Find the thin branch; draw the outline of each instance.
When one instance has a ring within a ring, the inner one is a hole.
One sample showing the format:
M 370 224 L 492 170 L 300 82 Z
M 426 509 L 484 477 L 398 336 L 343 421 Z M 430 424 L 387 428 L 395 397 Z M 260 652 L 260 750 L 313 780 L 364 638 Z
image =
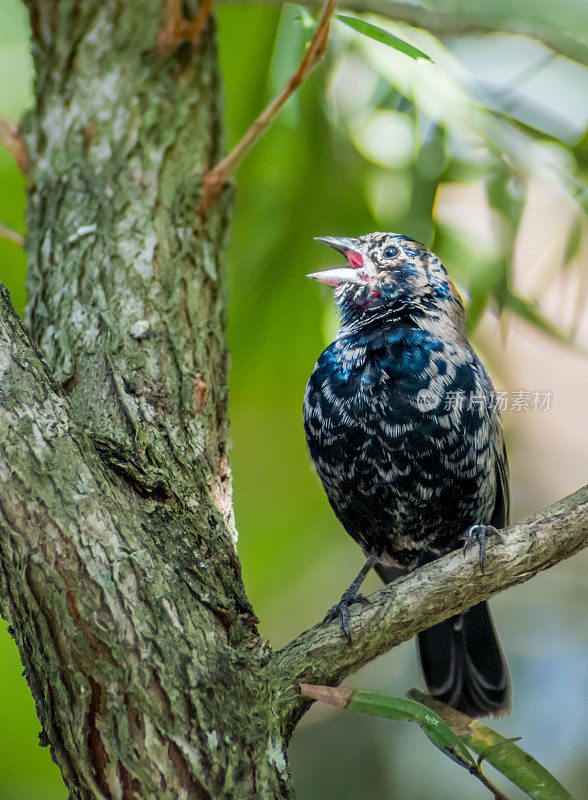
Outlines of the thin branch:
M 341 632 L 339 621 L 317 625 L 303 633 L 273 655 L 270 667 L 277 675 L 283 710 L 283 723 L 288 731 L 309 705 L 298 693 L 298 683 L 335 685 L 361 666 L 427 628 L 501 591 L 524 581 L 588 546 L 588 486 L 500 533 L 489 545 L 485 575 L 480 573 L 476 552 L 464 557 L 460 549 L 388 585 L 371 596 L 371 605 L 354 608 L 350 616 L 353 640 L 349 646 Z
M 485 19 L 479 16 L 470 16 L 430 10 L 416 4 L 404 2 L 400 0 L 345 0 L 342 4 L 345 8 L 360 13 L 374 13 L 398 22 L 404 22 L 414 27 L 426 30 L 439 37 L 448 36 L 459 36 L 483 33 L 502 32 L 525 36 L 535 39 L 561 55 L 584 65 L 588 65 L 588 46 L 563 33 L 531 20 L 502 18 Z M 256 4 L 259 0 L 219 0 L 224 4 L 251 2 Z M 319 4 L 319 0 L 307 0 L 304 4 L 312 7 Z M 271 4 L 281 4 L 283 0 L 264 0 Z
M 27 149 L 24 140 L 19 136 L 18 127 L 16 123 L 0 115 L 0 141 L 4 146 L 14 157 L 20 170 L 25 174 L 28 172 L 28 164 Z
M 496 800 L 508 800 L 508 797 L 492 782 L 488 779 L 486 775 L 482 772 L 480 764 L 473 766 L 469 766 L 457 753 L 456 758 L 461 765 L 468 770 L 469 773 L 483 784 L 493 795 Z
M 15 243 L 24 247 L 25 241 L 24 237 L 9 228 L 5 226 L 0 223 L 0 237 L 6 238 Z
M 199 209 L 204 212 L 214 205 L 223 187 L 234 170 L 240 163 L 289 98 L 300 86 L 321 60 L 326 50 L 331 19 L 337 5 L 337 0 L 328 0 L 324 8 L 320 21 L 298 70 L 291 76 L 281 91 L 270 103 L 254 122 L 247 132 L 226 157 L 203 177 L 203 198 Z
M 199 44 L 204 27 L 211 13 L 215 0 L 203 0 L 193 18 L 187 21 L 183 16 L 181 0 L 166 0 L 166 13 L 163 26 L 160 31 L 158 42 L 158 48 L 161 55 L 167 56 L 180 45 L 185 42 L 190 42 L 195 49 Z

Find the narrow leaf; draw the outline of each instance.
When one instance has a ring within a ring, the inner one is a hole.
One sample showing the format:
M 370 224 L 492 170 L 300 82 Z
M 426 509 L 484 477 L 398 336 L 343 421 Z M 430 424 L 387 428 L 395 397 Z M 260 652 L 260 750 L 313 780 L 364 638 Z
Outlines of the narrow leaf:
M 535 800 L 572 800 L 571 796 L 552 774 L 531 756 L 519 747 L 510 739 L 506 738 L 477 720 L 473 720 L 468 727 L 470 731 L 461 738 L 485 760 L 507 777 L 517 786 Z
M 336 18 L 353 29 L 367 36 L 372 39 L 388 46 L 416 60 L 420 58 L 430 61 L 433 61 L 429 56 L 419 49 L 389 32 L 370 23 L 362 19 L 338 14 L 337 13 Z
M 475 762 L 471 754 L 461 740 L 435 711 L 420 703 L 405 697 L 398 697 L 376 692 L 300 684 L 301 694 L 327 703 L 359 712 L 400 721 L 416 722 L 435 746 L 459 764 L 466 767 L 475 766 Z
M 576 257 L 579 251 L 582 240 L 583 227 L 582 223 L 582 219 L 580 215 L 578 215 L 572 225 L 568 234 L 565 253 L 563 261 L 564 267 L 567 267 L 572 260 Z
M 469 764 L 474 764 L 472 756 L 461 740 L 441 718 L 438 714 L 422 704 L 404 697 L 391 696 L 382 693 L 359 690 L 352 695 L 347 707 L 351 710 L 396 720 L 416 722 L 435 745 L 454 760 L 456 755 L 460 756 L 461 760 Z
M 409 695 L 431 705 L 468 747 L 475 751 L 480 757 L 479 761 L 487 761 L 518 787 L 534 800 L 572 800 L 571 796 L 555 777 L 530 755 L 516 745 L 513 740 L 504 737 L 478 720 L 469 717 L 422 694 L 417 689 L 411 689 Z

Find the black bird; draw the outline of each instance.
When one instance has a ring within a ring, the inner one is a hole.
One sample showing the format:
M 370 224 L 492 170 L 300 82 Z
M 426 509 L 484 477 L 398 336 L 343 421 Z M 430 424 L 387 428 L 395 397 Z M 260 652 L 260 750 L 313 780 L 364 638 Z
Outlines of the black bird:
M 344 632 L 350 640 L 348 606 L 364 597 L 357 591 L 372 566 L 386 583 L 464 544 L 479 543 L 482 570 L 487 534 L 508 524 L 509 499 L 508 468 L 502 426 L 490 377 L 467 339 L 463 303 L 440 260 L 421 244 L 403 235 L 375 232 L 355 238 L 318 238 L 346 256 L 347 265 L 309 274 L 310 278 L 333 286 L 340 314 L 340 328 L 333 342 L 322 352 L 307 386 L 304 403 L 304 426 L 311 457 L 337 518 L 367 555 L 366 565 L 326 618 L 340 616 Z M 510 711 L 510 682 L 508 668 L 485 601 L 425 631 L 418 635 L 420 662 L 430 694 L 470 716 L 501 715 Z

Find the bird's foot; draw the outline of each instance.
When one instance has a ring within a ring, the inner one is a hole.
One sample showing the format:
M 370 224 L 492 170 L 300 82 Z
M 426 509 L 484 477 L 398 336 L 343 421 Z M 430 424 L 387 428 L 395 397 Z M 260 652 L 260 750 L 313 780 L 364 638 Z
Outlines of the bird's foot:
M 341 627 L 350 645 L 352 641 L 349 622 L 349 606 L 358 602 L 364 604 L 371 605 L 371 601 L 362 593 L 350 591 L 352 587 L 344 592 L 339 602 L 331 607 L 327 613 L 323 621 L 325 623 L 339 617 L 341 622 Z
M 466 532 L 463 550 L 464 557 L 471 545 L 477 544 L 479 548 L 479 562 L 482 574 L 484 574 L 485 561 L 486 557 L 487 539 L 489 535 L 496 535 L 500 538 L 499 532 L 494 526 L 485 524 L 474 524 Z

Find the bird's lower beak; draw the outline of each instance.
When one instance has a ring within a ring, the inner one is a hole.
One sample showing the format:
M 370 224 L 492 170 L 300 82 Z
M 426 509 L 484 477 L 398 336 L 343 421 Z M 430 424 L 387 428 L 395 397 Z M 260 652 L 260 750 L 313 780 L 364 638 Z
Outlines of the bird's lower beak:
M 325 243 L 344 255 L 348 259 L 349 266 L 342 266 L 316 272 L 306 275 L 310 278 L 329 285 L 336 286 L 343 282 L 354 283 L 360 283 L 361 279 L 358 273 L 358 269 L 363 266 L 363 258 L 357 249 L 357 244 L 354 239 L 346 237 L 315 237 L 315 240 Z
M 354 283 L 360 283 L 361 280 L 357 270 L 350 267 L 341 266 L 329 269 L 323 270 L 308 274 L 306 277 L 329 285 L 336 286 L 343 282 Z

